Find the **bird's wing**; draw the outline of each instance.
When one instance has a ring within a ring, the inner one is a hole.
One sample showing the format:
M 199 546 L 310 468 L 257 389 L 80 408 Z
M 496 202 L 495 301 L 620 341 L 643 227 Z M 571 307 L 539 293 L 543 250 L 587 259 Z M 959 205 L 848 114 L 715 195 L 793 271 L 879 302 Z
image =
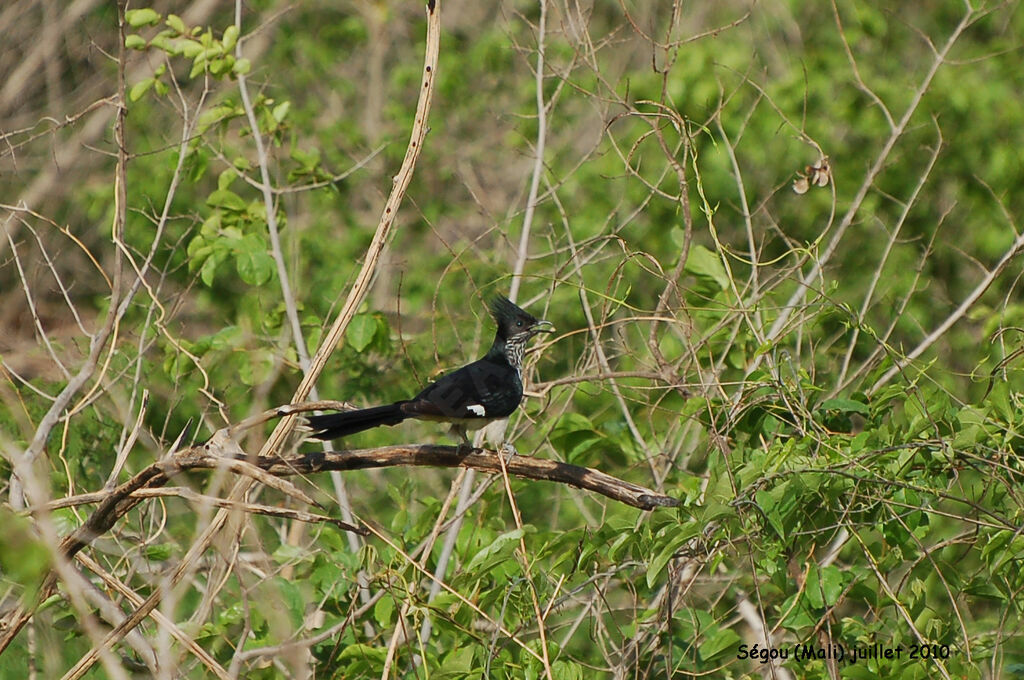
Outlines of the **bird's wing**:
M 442 377 L 427 387 L 411 400 L 403 405 L 403 411 L 413 416 L 442 419 L 463 418 L 502 418 L 512 413 L 519 404 L 522 396 L 522 386 L 517 372 L 509 365 L 481 359 Z

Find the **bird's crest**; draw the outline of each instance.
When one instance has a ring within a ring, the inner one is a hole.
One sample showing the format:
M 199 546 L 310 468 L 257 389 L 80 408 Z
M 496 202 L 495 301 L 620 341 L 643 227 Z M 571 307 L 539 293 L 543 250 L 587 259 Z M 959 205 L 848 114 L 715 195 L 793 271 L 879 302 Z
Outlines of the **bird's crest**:
M 518 320 L 524 321 L 523 326 L 528 327 L 537 323 L 537 319 L 502 295 L 497 295 L 491 301 L 489 306 L 492 316 L 500 328 L 506 324 Z

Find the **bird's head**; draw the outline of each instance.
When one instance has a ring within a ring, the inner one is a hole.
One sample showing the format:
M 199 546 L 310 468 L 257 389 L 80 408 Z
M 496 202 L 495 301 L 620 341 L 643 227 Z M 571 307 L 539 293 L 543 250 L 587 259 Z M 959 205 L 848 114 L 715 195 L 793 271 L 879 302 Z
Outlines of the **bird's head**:
M 553 324 L 545 320 L 540 320 L 519 307 L 504 296 L 498 295 L 490 302 L 490 311 L 497 325 L 497 334 L 499 338 L 507 342 L 524 344 L 533 336 L 539 333 L 550 333 L 554 332 Z

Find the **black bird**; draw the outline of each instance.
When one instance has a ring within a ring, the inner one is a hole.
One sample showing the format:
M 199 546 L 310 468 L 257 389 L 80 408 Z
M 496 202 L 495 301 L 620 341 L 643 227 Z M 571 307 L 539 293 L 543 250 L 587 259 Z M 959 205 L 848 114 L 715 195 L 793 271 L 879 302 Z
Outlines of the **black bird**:
M 538 319 L 517 306 L 504 296 L 496 296 L 490 304 L 490 311 L 497 325 L 496 335 L 490 349 L 484 357 L 438 379 L 411 399 L 371 408 L 307 417 L 312 439 L 331 440 L 383 425 L 393 426 L 409 418 L 451 423 L 451 431 L 468 444 L 467 430 L 478 429 L 493 421 L 509 416 L 519 405 L 523 395 L 522 362 L 527 343 L 537 333 L 554 332 L 551 322 Z

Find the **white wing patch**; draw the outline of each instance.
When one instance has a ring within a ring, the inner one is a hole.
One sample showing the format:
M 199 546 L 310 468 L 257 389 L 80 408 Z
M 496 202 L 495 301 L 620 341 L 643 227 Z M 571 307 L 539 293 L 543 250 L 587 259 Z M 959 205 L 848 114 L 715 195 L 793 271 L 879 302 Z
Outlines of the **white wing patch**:
M 474 414 L 479 417 L 485 417 L 486 413 L 484 406 L 477 404 L 473 404 L 466 407 L 468 411 Z

